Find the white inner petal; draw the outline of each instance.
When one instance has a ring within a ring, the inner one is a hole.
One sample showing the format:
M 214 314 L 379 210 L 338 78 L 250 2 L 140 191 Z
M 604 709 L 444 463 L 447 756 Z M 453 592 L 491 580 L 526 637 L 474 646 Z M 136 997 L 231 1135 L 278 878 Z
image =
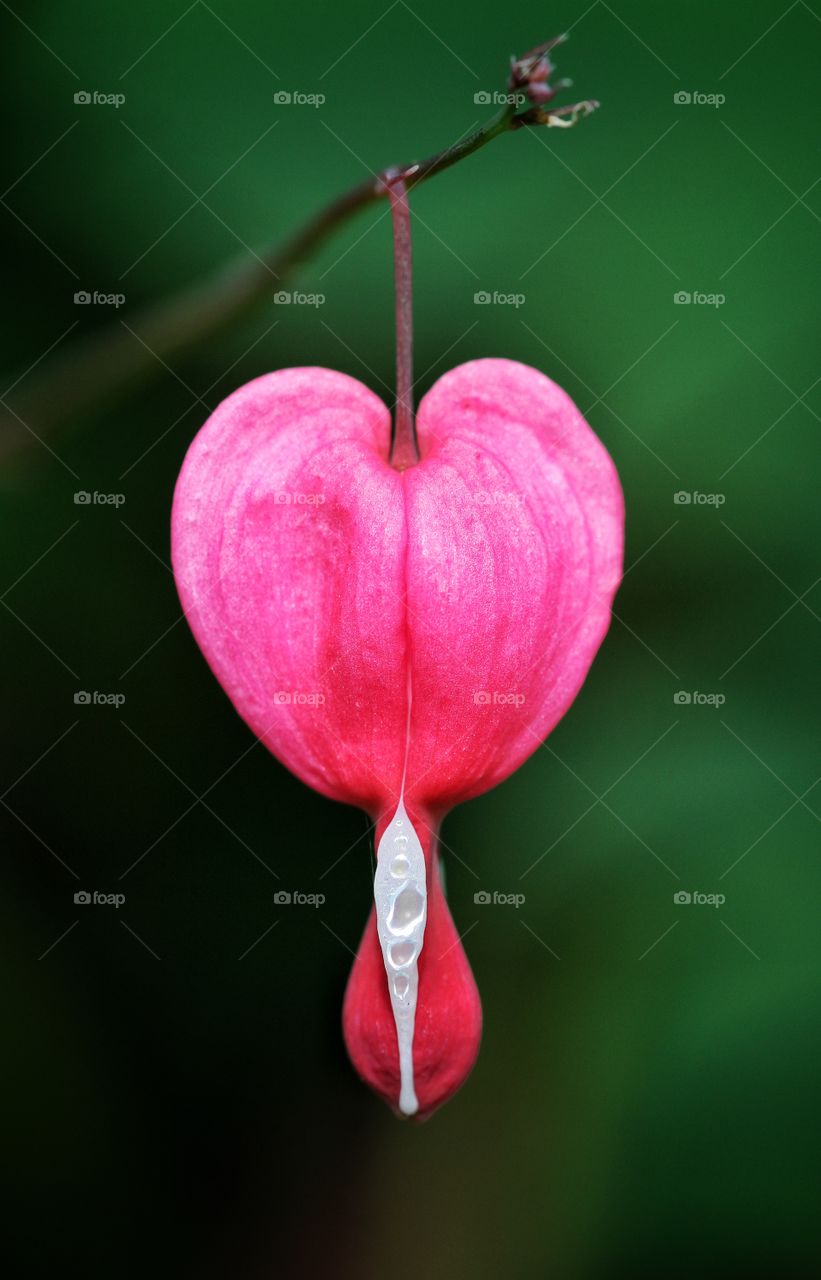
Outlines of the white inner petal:
M 377 926 L 397 1033 L 400 1064 L 400 1090 L 399 1107 L 404 1115 L 414 1115 L 419 1108 L 415 1092 L 412 1053 L 418 989 L 418 958 L 423 946 L 427 904 L 425 859 L 420 842 L 401 799 L 395 814 L 379 842 L 374 886 Z

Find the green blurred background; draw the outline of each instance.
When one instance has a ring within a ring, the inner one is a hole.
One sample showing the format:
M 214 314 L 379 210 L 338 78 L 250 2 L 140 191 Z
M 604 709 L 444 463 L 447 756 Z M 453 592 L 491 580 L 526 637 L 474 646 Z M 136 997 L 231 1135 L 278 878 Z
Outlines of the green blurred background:
M 818 16 L 808 4 L 566 1 L 552 6 L 369 0 L 321 9 L 254 2 L 2 5 L 4 174 L 5 384 L 13 411 L 75 339 L 121 321 L 138 331 L 140 307 L 280 237 L 370 170 L 428 155 L 489 114 L 473 95 L 504 89 L 507 57 L 567 28 L 573 37 L 555 61 L 602 110 L 577 128 L 507 136 L 415 192 L 416 366 L 422 392 L 452 363 L 492 354 L 532 363 L 566 386 L 614 456 L 627 494 L 629 566 L 610 633 L 578 701 L 546 745 L 503 787 L 455 812 L 445 823 L 449 901 L 482 991 L 486 1023 L 481 1059 L 463 1092 L 424 1126 L 400 1124 L 352 1075 L 339 1031 L 343 988 L 369 905 L 372 861 L 365 817 L 312 794 L 257 745 L 206 668 L 181 616 L 168 564 L 169 505 L 183 454 L 210 407 L 240 383 L 277 366 L 315 363 L 346 370 L 386 396 L 394 380 L 389 222 L 372 210 L 331 240 L 288 286 L 326 296 L 322 307 L 266 305 L 226 337 L 164 367 L 117 405 L 36 438 L 17 421 L 5 435 L 3 841 L 9 853 L 2 933 L 7 951 L 4 1081 L 8 1224 L 3 1249 L 20 1273 L 263 1278 L 274 1275 L 482 1277 L 692 1275 L 805 1276 L 817 1265 L 818 899 L 818 421 Z M 326 894 L 321 909 L 276 906 L 281 887 Z M 74 905 L 78 889 L 126 893 L 121 908 Z M 74 306 L 75 290 L 127 295 L 123 307 Z M 124 494 L 121 507 L 74 504 L 75 490 Z M 78 689 L 125 696 L 121 707 L 74 705 Z M 525 894 L 521 907 L 475 904 L 479 891 Z M 121 107 L 74 103 L 79 91 L 125 94 Z M 523 305 L 475 305 L 480 291 L 525 294 Z M 325 94 L 322 106 L 274 103 L 279 91 Z M 724 895 L 722 906 L 674 902 L 676 892 Z M 724 95 L 724 103 L 675 102 L 678 93 Z M 678 291 L 725 299 L 675 304 Z

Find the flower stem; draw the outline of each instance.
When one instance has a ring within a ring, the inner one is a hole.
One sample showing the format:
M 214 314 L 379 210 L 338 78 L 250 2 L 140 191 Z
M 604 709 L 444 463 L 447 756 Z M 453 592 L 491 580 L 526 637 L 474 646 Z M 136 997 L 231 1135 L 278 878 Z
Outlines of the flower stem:
M 415 426 L 413 399 L 413 327 L 412 304 L 412 250 L 410 216 L 406 181 L 401 177 L 394 179 L 387 175 L 385 181 L 391 204 L 394 250 L 396 341 L 396 404 L 390 463 L 398 470 L 404 470 L 418 462 L 420 458 Z

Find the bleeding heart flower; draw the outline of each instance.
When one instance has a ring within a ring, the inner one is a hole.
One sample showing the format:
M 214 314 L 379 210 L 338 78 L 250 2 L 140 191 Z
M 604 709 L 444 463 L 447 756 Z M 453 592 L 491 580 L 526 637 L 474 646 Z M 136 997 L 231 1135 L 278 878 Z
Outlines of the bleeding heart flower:
M 344 1003 L 344 1033 L 351 1058 L 361 1076 L 395 1107 L 400 1097 L 400 1043 L 409 1021 L 412 1071 L 402 1110 L 427 1114 L 451 1095 L 468 1075 L 478 1051 L 482 1014 L 473 976 L 441 889 L 435 833 L 449 808 L 498 784 L 533 752 L 574 700 L 608 626 L 610 605 L 622 569 L 623 507 L 619 481 L 608 454 L 562 389 L 534 369 L 504 359 L 485 359 L 454 368 L 435 384 L 420 405 L 417 422 L 420 462 L 400 472 L 389 463 L 390 414 L 380 399 L 355 379 L 323 368 L 286 368 L 242 386 L 216 409 L 191 445 L 178 482 L 173 509 L 173 559 L 181 600 L 193 631 L 213 671 L 248 725 L 290 770 L 321 793 L 367 810 L 376 824 L 382 884 L 355 961 Z M 393 885 L 389 857 L 403 874 Z
M 425 396 L 414 425 L 412 402 L 411 246 L 407 183 L 454 161 L 454 148 L 431 161 L 380 175 L 373 194 L 389 196 L 393 215 L 397 335 L 397 401 L 394 434 L 387 406 L 357 380 L 320 367 L 274 371 L 242 387 L 219 406 L 192 443 L 177 483 L 172 520 L 173 560 L 180 596 L 195 636 L 218 679 L 249 726 L 290 770 L 321 793 L 367 810 L 378 838 L 373 907 L 343 1001 L 343 1028 L 350 1056 L 360 1075 L 400 1113 L 428 1115 L 461 1085 L 475 1062 L 481 1034 L 481 1007 L 473 976 L 444 897 L 438 864 L 437 829 L 450 807 L 499 783 L 529 756 L 571 704 L 605 633 L 621 571 L 624 508 L 618 478 L 605 450 L 563 391 L 538 371 L 505 359 L 478 360 L 451 370 Z M 554 39 L 512 63 L 509 83 L 515 100 L 547 83 Z M 547 115 L 537 107 L 507 107 L 483 135 L 533 124 L 566 124 L 595 106 L 588 102 Z

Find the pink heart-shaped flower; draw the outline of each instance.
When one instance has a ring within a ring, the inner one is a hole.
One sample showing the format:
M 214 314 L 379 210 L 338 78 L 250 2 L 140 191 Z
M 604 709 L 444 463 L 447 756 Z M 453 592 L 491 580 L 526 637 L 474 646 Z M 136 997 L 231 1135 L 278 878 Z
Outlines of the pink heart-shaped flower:
M 271 372 L 239 389 L 215 410 L 190 447 L 176 488 L 172 526 L 174 568 L 183 607 L 204 655 L 243 719 L 289 769 L 324 795 L 364 808 L 374 819 L 379 842 L 403 805 L 425 861 L 427 906 L 411 972 L 418 983 L 411 1058 L 419 1111 L 426 1115 L 459 1088 L 476 1058 L 482 1014 L 473 976 L 443 895 L 437 868 L 436 830 L 448 808 L 499 783 L 530 755 L 572 703 L 607 628 L 622 561 L 623 505 L 617 474 L 606 451 L 563 391 L 541 373 L 512 361 L 486 358 L 454 368 L 438 381 L 418 407 L 419 462 L 400 473 L 389 464 L 390 414 L 380 399 L 353 378 L 320 367 Z M 395 1107 L 400 1096 L 399 1024 L 375 917 L 371 914 L 344 999 L 344 1030 L 351 1058 L 360 1074 Z

